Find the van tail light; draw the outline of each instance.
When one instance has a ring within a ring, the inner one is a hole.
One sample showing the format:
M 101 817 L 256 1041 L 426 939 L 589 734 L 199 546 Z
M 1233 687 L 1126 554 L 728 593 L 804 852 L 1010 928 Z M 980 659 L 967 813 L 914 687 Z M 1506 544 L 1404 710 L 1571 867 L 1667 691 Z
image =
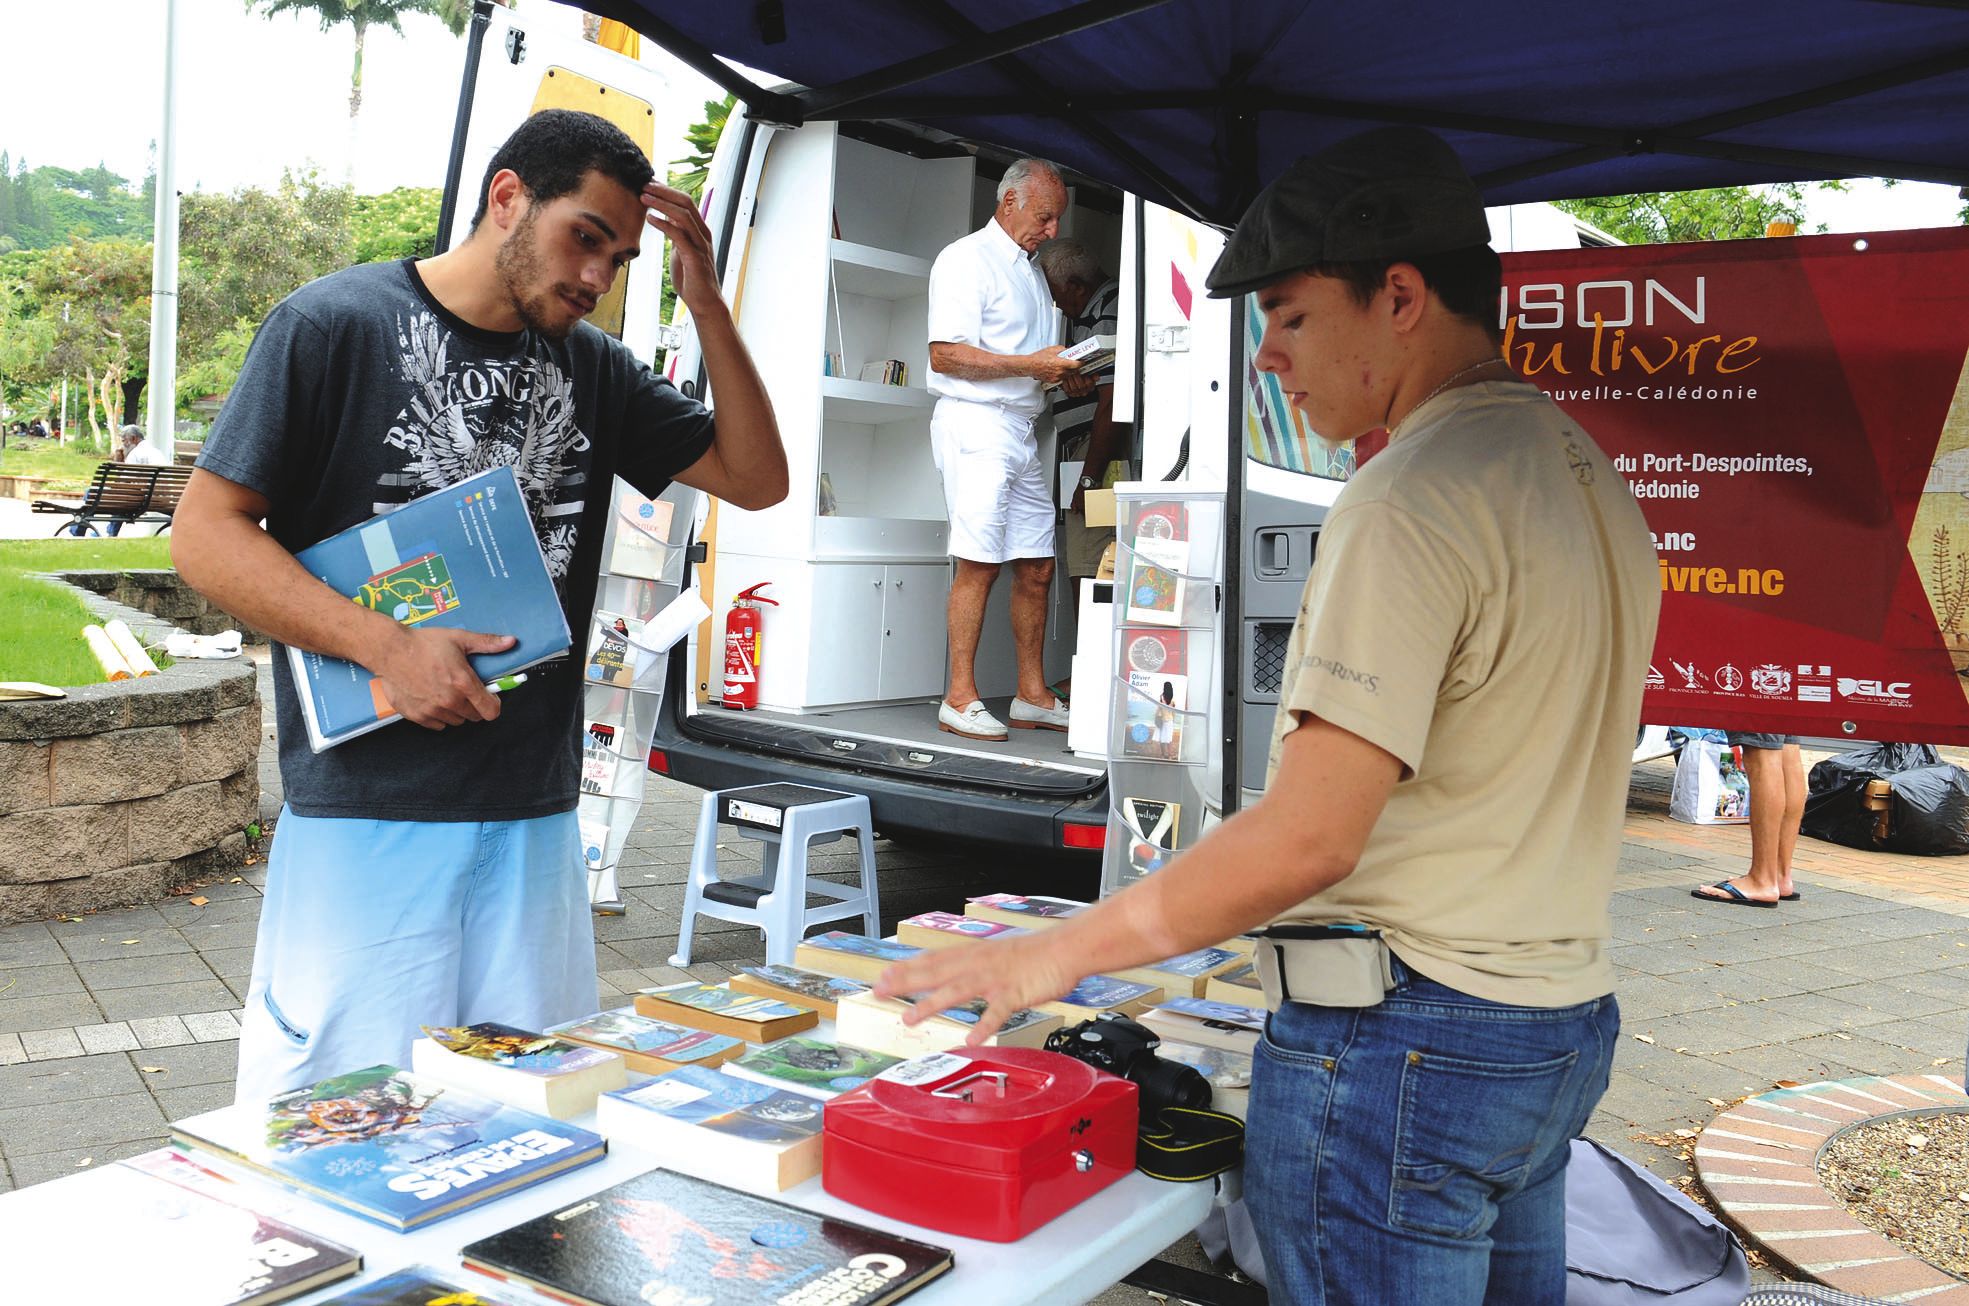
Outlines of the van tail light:
M 1098 850 L 1105 847 L 1106 824 L 1085 824 L 1063 823 L 1060 836 L 1062 846 L 1066 848 Z
M 666 776 L 670 774 L 670 765 L 667 754 L 664 750 L 652 747 L 648 756 L 648 768 Z

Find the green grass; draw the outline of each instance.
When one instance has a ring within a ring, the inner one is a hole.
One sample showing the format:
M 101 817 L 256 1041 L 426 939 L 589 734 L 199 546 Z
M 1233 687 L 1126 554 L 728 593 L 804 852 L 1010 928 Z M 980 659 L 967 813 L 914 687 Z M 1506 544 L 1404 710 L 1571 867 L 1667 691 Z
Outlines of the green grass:
M 64 687 L 101 683 L 104 675 L 81 636 L 81 628 L 97 619 L 74 592 L 30 577 L 24 573 L 72 570 L 144 570 L 170 567 L 168 537 L 145 538 L 0 541 L 0 611 L 7 615 L 0 627 L 0 680 L 30 680 Z M 169 663 L 160 653 L 152 655 L 161 667 Z
M 79 448 L 73 443 L 65 446 L 49 441 L 35 441 L 32 447 L 24 447 L 10 438 L 7 448 L 0 455 L 0 473 L 44 477 L 48 482 L 37 497 L 44 495 L 63 496 L 81 493 L 89 483 L 97 466 L 107 458 L 106 454 Z

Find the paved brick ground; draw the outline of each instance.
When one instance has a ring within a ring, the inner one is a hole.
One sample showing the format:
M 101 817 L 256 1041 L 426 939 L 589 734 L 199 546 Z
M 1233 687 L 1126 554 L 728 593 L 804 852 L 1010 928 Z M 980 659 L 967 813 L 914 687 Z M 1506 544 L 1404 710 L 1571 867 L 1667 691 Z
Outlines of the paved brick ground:
M 1969 1001 L 1969 863 L 1856 853 L 1804 840 L 1796 864 L 1804 900 L 1771 911 L 1705 904 L 1688 897 L 1692 885 L 1742 871 L 1749 838 L 1742 827 L 1686 827 L 1666 819 L 1670 767 L 1660 761 L 1637 768 L 1614 906 L 1614 961 L 1624 1021 L 1615 1075 L 1588 1132 L 1673 1181 L 1693 1182 L 1689 1145 L 1672 1131 L 1706 1125 L 1720 1108 L 1788 1081 L 1932 1073 L 1960 1080 Z M 179 897 L 126 911 L 0 928 L 0 1188 L 30 1185 L 157 1146 L 169 1120 L 229 1102 L 236 1033 L 232 1022 L 250 970 L 262 867 L 251 867 L 235 881 L 206 886 L 204 908 Z M 685 977 L 670 967 L 698 791 L 657 780 L 633 834 L 620 875 L 629 914 L 597 922 L 596 962 L 605 1002 L 618 1003 L 637 988 Z M 994 859 L 878 842 L 884 926 L 922 910 L 960 908 L 966 895 L 1003 888 L 1014 869 Z M 703 919 L 690 975 L 715 980 L 764 956 L 758 932 Z M 267 766 L 267 810 L 278 809 L 278 776 Z

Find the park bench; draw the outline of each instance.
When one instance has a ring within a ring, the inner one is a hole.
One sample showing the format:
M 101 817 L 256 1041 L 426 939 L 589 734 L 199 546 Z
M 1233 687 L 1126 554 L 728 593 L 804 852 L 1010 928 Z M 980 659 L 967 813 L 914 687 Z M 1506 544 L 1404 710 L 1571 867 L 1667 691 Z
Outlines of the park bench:
M 156 523 L 161 531 L 168 527 L 193 469 L 188 467 L 144 465 L 101 462 L 79 504 L 36 499 L 32 504 L 32 511 L 65 514 L 70 519 L 57 527 L 55 535 L 68 533 L 71 527 L 81 527 L 84 533 L 95 534 L 99 525 L 112 524 L 118 528 L 138 523 Z

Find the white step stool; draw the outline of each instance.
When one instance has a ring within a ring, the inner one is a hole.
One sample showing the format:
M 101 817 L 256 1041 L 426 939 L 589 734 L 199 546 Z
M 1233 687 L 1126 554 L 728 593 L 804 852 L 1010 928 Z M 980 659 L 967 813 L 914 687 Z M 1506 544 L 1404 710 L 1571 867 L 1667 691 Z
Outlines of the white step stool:
M 866 796 L 791 784 L 771 784 L 709 792 L 704 796 L 694 843 L 676 954 L 669 959 L 672 966 L 689 966 L 694 920 L 698 914 L 758 926 L 766 933 L 768 964 L 790 965 L 798 943 L 812 924 L 861 915 L 866 935 L 880 937 L 871 811 Z M 852 831 L 858 835 L 861 867 L 858 887 L 807 879 L 807 853 L 811 844 L 832 842 Z M 760 875 L 746 879 L 721 879 L 716 868 L 720 822 L 732 825 L 741 837 L 762 842 Z M 809 891 L 832 901 L 810 908 L 806 906 Z

